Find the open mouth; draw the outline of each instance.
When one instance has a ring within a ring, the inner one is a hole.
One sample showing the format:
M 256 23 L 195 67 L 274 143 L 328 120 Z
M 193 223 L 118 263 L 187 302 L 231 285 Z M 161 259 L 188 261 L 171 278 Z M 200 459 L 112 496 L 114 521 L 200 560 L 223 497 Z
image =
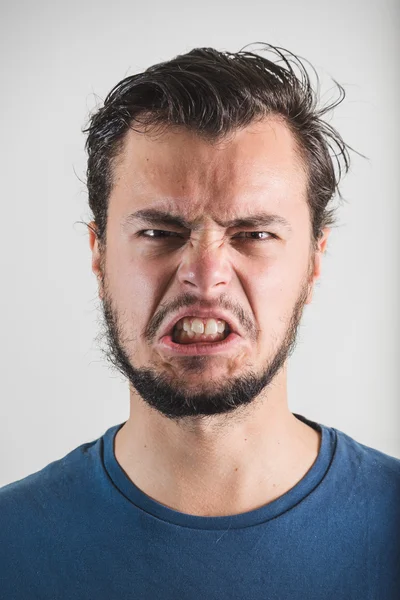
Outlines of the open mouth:
M 230 325 L 224 320 L 217 318 L 201 318 L 194 316 L 189 316 L 179 320 L 172 329 L 161 337 L 157 344 L 158 350 L 168 356 L 185 357 L 216 355 L 222 356 L 231 356 L 240 350 L 246 343 L 246 339 L 234 331 Z
M 185 318 L 180 320 L 173 329 L 171 335 L 171 341 L 176 344 L 181 344 L 185 345 L 192 344 L 211 344 L 220 342 L 226 339 L 230 335 L 231 330 L 228 324 L 224 321 L 216 319 L 202 319 L 196 318 Z

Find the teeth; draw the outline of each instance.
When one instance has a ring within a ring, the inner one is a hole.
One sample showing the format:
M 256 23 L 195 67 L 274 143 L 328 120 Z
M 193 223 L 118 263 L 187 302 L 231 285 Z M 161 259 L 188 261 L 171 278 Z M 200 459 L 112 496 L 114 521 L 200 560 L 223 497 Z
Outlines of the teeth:
M 230 329 L 227 323 L 223 320 L 211 318 L 207 319 L 202 319 L 198 317 L 186 317 L 177 322 L 173 330 L 172 336 L 173 342 L 183 344 L 202 342 L 209 342 L 209 343 L 221 341 L 226 338 L 229 333 Z
M 204 329 L 205 329 L 203 321 L 199 319 L 195 318 L 192 322 L 191 325 L 191 329 L 196 333 L 200 333 L 200 334 L 204 333 Z
M 208 319 L 192 318 L 184 318 L 182 324 L 182 320 L 177 323 L 175 327 L 179 330 L 183 329 L 187 333 L 189 337 L 193 337 L 196 334 L 201 334 L 214 335 L 218 333 L 223 333 L 227 325 L 224 321 L 220 320 L 216 320 L 212 318 Z
M 226 323 L 223 321 L 218 321 L 217 324 L 218 329 L 218 333 L 223 333 L 226 327 Z
M 218 333 L 218 323 L 214 319 L 211 319 L 207 320 L 204 332 L 206 334 L 214 334 Z

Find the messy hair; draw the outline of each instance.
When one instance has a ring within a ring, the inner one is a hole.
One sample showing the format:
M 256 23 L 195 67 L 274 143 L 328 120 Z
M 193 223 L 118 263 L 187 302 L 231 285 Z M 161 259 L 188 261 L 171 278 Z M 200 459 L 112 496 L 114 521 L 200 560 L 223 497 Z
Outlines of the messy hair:
M 96 227 L 96 233 L 101 249 L 106 246 L 107 209 L 113 182 L 113 166 L 122 149 L 126 134 L 130 128 L 143 132 L 153 129 L 182 126 L 215 143 L 256 120 L 269 116 L 281 117 L 294 135 L 299 154 L 307 174 L 307 200 L 311 216 L 312 241 L 315 246 L 324 228 L 334 226 L 336 209 L 329 204 L 337 191 L 340 198 L 339 184 L 342 174 L 350 169 L 348 146 L 336 130 L 321 117 L 341 103 L 345 96 L 344 88 L 335 81 L 339 94 L 338 98 L 324 107 L 319 107 L 319 80 L 315 69 L 310 65 L 318 83 L 315 90 L 303 60 L 285 49 L 263 43 L 261 49 L 269 53 L 270 58 L 243 49 L 235 53 L 208 48 L 196 48 L 171 60 L 150 66 L 143 72 L 124 78 L 108 94 L 103 105 L 90 117 L 88 125 L 83 131 L 88 134 L 85 146 L 88 154 L 87 181 L 89 204 Z

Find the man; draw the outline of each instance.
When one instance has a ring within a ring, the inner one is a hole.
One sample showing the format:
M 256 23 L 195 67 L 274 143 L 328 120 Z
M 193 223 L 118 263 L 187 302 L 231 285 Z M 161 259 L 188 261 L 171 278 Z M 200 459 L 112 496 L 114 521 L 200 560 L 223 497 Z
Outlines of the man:
M 295 56 L 270 46 L 271 59 L 243 51 L 233 54 L 208 48 L 197 49 L 119 82 L 93 117 L 87 130 L 89 204 L 94 218 L 88 225 L 93 269 L 98 281 L 110 361 L 130 383 L 130 419 L 110 428 L 100 439 L 86 443 L 34 474 L 0 489 L 2 598 L 79 599 L 291 599 L 400 599 L 400 460 L 361 444 L 340 431 L 289 412 L 287 393 L 287 366 L 305 304 L 310 304 L 334 217 L 330 202 L 338 188 L 340 169 L 349 169 L 348 148 L 338 133 L 324 122 L 305 68 Z M 336 149 L 338 164 L 332 161 L 330 149 Z

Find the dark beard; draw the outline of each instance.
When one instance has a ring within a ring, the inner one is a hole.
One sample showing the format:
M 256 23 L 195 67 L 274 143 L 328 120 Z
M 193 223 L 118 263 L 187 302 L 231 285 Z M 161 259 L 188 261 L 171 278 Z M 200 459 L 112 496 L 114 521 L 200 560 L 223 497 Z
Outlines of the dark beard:
M 311 268 L 307 279 L 303 281 L 302 288 L 292 312 L 292 314 L 285 336 L 273 358 L 264 367 L 261 373 L 257 373 L 250 369 L 243 374 L 234 378 L 213 381 L 205 377 L 200 390 L 194 392 L 182 390 L 182 383 L 185 374 L 206 372 L 209 361 L 216 360 L 215 356 L 195 356 L 180 358 L 183 374 L 179 381 L 172 382 L 166 373 L 158 373 L 150 368 L 134 368 L 125 349 L 124 334 L 106 284 L 103 279 L 103 300 L 102 298 L 104 332 L 102 336 L 106 338 L 105 358 L 124 376 L 147 404 L 172 420 L 196 416 L 200 417 L 227 414 L 249 405 L 262 391 L 267 389 L 294 350 L 299 326 L 310 285 L 309 279 Z M 162 319 L 157 317 L 146 333 L 146 340 L 152 340 Z M 198 302 L 198 298 L 191 297 L 193 302 Z M 187 303 L 179 306 L 191 305 Z M 249 323 L 244 319 L 244 324 Z

